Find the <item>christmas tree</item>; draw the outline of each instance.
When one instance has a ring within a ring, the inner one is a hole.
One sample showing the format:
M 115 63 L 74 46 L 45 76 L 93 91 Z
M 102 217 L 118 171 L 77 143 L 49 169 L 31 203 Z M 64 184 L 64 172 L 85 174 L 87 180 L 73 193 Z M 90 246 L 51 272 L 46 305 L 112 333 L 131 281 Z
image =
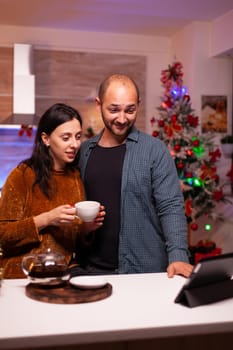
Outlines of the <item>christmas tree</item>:
M 152 136 L 159 138 L 165 142 L 175 162 L 178 174 L 183 192 L 185 204 L 185 212 L 189 226 L 189 230 L 193 231 L 198 229 L 197 219 L 203 215 L 213 219 L 219 218 L 215 211 L 216 204 L 224 199 L 223 189 L 217 171 L 217 162 L 221 156 L 219 148 L 213 142 L 214 136 L 211 132 L 201 135 L 198 130 L 199 119 L 191 105 L 191 99 L 186 88 L 183 84 L 183 68 L 181 62 L 175 62 L 167 68 L 161 72 L 161 82 L 165 92 L 161 98 L 161 105 L 157 108 L 158 112 L 158 116 L 151 118 L 151 123 L 153 130 Z M 211 228 L 211 225 L 207 225 L 205 229 Z

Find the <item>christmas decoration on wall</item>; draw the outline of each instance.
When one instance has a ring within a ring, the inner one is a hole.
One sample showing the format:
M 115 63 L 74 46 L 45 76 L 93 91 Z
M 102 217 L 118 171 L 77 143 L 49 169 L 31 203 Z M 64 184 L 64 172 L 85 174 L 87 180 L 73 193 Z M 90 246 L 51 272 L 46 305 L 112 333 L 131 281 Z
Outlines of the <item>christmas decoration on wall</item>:
M 21 138 L 25 133 L 26 136 L 30 138 L 31 136 L 32 138 L 33 129 L 32 125 L 22 124 L 18 132 L 18 134 Z
M 84 134 L 85 138 L 88 139 L 89 139 L 95 135 L 93 128 L 90 126 L 88 128 L 87 126 L 86 132 Z
M 217 172 L 217 162 L 221 156 L 220 149 L 214 145 L 213 141 L 214 135 L 211 133 L 200 134 L 198 131 L 199 119 L 191 105 L 191 99 L 187 87 L 183 85 L 183 68 L 181 63 L 176 61 L 161 73 L 161 82 L 165 92 L 161 98 L 161 104 L 157 109 L 159 113 L 151 118 L 151 124 L 153 129 L 152 135 L 159 138 L 165 142 L 175 162 L 178 174 L 183 192 L 185 204 L 185 212 L 189 226 L 189 231 L 196 231 L 198 228 L 197 218 L 203 215 L 209 218 L 216 219 L 221 219 L 214 210 L 218 202 L 225 200 L 222 187 Z M 188 238 L 190 243 L 190 236 Z

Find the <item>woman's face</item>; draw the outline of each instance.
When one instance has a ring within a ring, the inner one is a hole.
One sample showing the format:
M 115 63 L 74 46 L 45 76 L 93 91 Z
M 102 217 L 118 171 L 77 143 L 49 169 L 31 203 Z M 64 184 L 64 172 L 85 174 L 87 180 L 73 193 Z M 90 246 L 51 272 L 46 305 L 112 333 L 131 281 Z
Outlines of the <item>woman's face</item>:
M 77 119 L 72 119 L 72 120 L 64 123 L 60 125 L 49 135 L 43 132 L 41 136 L 44 143 L 49 149 L 49 150 L 54 162 L 54 170 L 63 170 L 66 164 L 73 162 L 80 147 L 81 141 L 81 133 L 82 131 L 80 123 Z

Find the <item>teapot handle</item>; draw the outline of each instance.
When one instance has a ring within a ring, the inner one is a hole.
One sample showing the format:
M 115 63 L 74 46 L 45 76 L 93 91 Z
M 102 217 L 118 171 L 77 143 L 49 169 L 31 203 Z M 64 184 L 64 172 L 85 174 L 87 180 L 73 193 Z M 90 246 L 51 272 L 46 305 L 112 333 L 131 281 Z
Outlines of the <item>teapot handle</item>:
M 31 268 L 30 268 L 31 266 L 30 261 L 32 262 L 35 258 L 35 256 L 33 255 L 29 255 L 24 257 L 23 258 L 21 264 L 22 269 L 25 275 L 28 276 L 30 272 Z

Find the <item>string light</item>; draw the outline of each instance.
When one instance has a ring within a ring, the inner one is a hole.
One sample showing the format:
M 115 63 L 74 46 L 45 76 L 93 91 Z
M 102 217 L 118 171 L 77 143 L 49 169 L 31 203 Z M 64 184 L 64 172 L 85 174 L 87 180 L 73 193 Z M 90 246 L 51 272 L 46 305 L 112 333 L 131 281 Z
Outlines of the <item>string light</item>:
M 188 91 L 186 87 L 184 85 L 181 89 L 182 95 L 188 94 L 187 93 Z
M 176 98 L 181 97 L 187 94 L 187 92 L 188 92 L 186 87 L 184 86 L 182 86 L 182 88 L 179 87 L 175 87 L 171 90 L 171 94 L 174 95 L 172 96 Z
M 204 147 L 201 145 L 198 147 L 194 147 L 193 150 L 197 157 L 201 157 L 203 155 L 204 151 Z
M 192 156 L 193 152 L 192 150 L 188 149 L 186 152 L 186 153 L 188 156 Z
M 200 179 L 196 177 L 191 178 L 191 177 L 187 178 L 185 181 L 188 185 L 196 187 L 201 187 L 203 185 L 203 181 Z
M 211 224 L 206 224 L 205 227 L 206 232 L 207 231 L 211 231 L 212 227 Z
M 197 187 L 201 187 L 203 183 L 201 179 L 200 181 L 200 179 L 195 177 L 194 179 L 193 177 L 194 186 Z
M 193 178 L 187 178 L 185 182 L 191 186 L 193 185 Z

